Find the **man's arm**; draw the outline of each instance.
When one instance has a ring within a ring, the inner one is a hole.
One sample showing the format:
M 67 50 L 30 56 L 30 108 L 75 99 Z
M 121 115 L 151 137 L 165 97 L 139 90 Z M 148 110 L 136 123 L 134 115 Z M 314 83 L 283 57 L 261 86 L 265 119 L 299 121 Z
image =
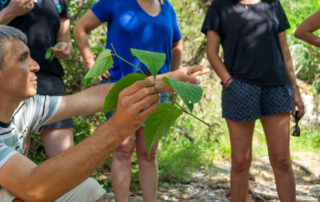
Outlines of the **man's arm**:
M 320 11 L 318 11 L 312 15 L 302 22 L 298 27 L 294 34 L 295 36 L 296 37 L 302 40 L 315 46 L 320 47 L 320 37 L 313 33 L 317 30 L 320 29 Z
M 84 90 L 78 93 L 71 95 L 63 96 L 61 104 L 56 114 L 46 123 L 52 123 L 69 118 L 76 116 L 81 115 L 93 114 L 97 112 L 103 111 L 103 109 L 105 98 L 113 86 L 113 83 L 105 83 Z M 162 79 L 164 76 L 176 79 L 185 82 L 194 84 L 198 84 L 201 82 L 195 78 L 200 75 L 208 73 L 210 71 L 204 66 L 194 66 L 188 67 L 181 68 L 175 71 L 162 74 L 157 76 L 156 87 L 159 91 L 166 92 L 173 90 L 163 83 Z M 152 80 L 153 76 L 149 78 Z
M 4 8 L 0 11 L 0 24 L 8 25 L 13 19 L 17 17 L 25 14 L 32 10 L 34 8 L 34 4 L 33 0 L 11 0 L 9 4 Z
M 158 106 L 160 97 L 157 90 L 152 82 L 148 81 L 139 81 L 122 91 L 119 95 L 118 106 L 112 118 L 104 124 L 92 135 L 77 145 L 62 153 L 57 156 L 46 161 L 38 166 L 24 156 L 17 154 L 7 161 L 7 162 L 0 170 L 0 184 L 5 188 L 24 201 L 53 201 L 61 196 L 82 182 L 91 175 L 94 170 L 101 164 L 126 137 L 136 131 L 151 113 L 153 113 Z

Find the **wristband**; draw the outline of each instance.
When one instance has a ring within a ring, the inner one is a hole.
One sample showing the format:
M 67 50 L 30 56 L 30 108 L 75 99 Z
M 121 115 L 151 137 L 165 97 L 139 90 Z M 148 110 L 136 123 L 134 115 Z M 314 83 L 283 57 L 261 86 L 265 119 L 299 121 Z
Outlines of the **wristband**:
M 229 78 L 228 78 L 224 84 L 224 87 L 227 88 L 230 83 L 230 81 L 234 78 L 231 77 Z
M 293 89 L 298 88 L 300 87 L 296 84 L 297 85 L 293 85 L 292 87 Z

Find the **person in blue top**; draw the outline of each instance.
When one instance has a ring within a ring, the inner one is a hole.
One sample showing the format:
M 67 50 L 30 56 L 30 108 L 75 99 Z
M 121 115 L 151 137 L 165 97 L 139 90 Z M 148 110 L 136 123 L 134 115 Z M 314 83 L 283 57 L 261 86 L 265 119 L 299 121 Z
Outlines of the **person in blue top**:
M 141 49 L 155 52 L 166 53 L 166 60 L 164 65 L 160 70 L 160 74 L 178 69 L 181 60 L 182 52 L 182 41 L 177 19 L 175 12 L 168 0 L 100 0 L 79 20 L 74 30 L 76 42 L 87 66 L 90 70 L 94 63 L 94 56 L 90 48 L 88 40 L 88 33 L 104 22 L 108 23 L 106 48 L 111 49 L 113 44 L 118 54 L 133 64 L 137 65 L 138 59 L 131 54 L 130 48 Z M 153 147 L 149 158 L 146 151 L 144 132 L 144 128 L 142 126 L 136 133 L 126 139 L 114 152 L 111 171 L 112 183 L 115 195 L 117 201 L 128 201 L 131 175 L 131 159 L 135 146 L 139 164 L 139 179 L 143 194 L 143 201 L 155 201 L 158 181 L 158 172 L 156 158 L 156 152 L 158 144 Z M 114 66 L 100 78 L 105 82 L 116 82 L 124 76 L 131 73 L 140 71 L 115 57 L 114 58 Z M 141 63 L 142 70 L 148 72 L 147 68 Z

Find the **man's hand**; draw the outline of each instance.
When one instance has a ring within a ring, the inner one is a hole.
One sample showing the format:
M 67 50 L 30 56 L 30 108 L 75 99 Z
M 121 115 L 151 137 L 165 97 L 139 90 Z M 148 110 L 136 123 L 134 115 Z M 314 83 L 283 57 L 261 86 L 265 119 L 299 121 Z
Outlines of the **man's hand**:
M 15 16 L 20 16 L 25 14 L 31 11 L 34 7 L 34 1 L 32 0 L 11 0 L 9 4 L 6 9 L 7 9 L 7 11 L 11 13 Z
M 126 137 L 136 131 L 149 116 L 155 111 L 159 104 L 160 97 L 159 92 L 155 87 L 155 84 L 148 80 L 142 80 L 144 81 L 139 81 L 128 87 L 122 91 L 121 91 L 119 95 L 117 108 L 114 114 L 110 120 L 114 126 L 116 126 L 119 130 L 119 134 Z
M 205 67 L 207 66 L 201 65 L 199 65 L 197 66 L 184 67 L 174 71 L 164 74 L 160 75 L 157 76 L 157 89 L 158 87 L 161 91 L 168 92 L 173 90 L 161 81 L 163 76 L 168 77 L 188 83 L 193 84 L 200 84 L 200 80 L 196 79 L 197 76 L 209 73 L 209 69 Z
M 70 54 L 71 56 L 72 50 L 72 44 L 69 42 L 60 42 L 56 44 L 52 49 L 54 56 L 59 59 L 65 58 L 69 56 Z

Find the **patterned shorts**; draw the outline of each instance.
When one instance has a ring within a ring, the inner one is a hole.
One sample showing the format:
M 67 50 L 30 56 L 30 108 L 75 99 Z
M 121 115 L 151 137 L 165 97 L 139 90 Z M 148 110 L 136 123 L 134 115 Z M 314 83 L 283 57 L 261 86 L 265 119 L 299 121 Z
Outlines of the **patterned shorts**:
M 227 88 L 224 88 L 222 92 L 222 117 L 236 122 L 253 121 L 262 117 L 280 113 L 289 112 L 293 110 L 293 103 L 294 99 L 292 87 L 288 85 L 284 86 L 278 86 L 268 87 L 249 84 L 236 79 L 233 79 Z

